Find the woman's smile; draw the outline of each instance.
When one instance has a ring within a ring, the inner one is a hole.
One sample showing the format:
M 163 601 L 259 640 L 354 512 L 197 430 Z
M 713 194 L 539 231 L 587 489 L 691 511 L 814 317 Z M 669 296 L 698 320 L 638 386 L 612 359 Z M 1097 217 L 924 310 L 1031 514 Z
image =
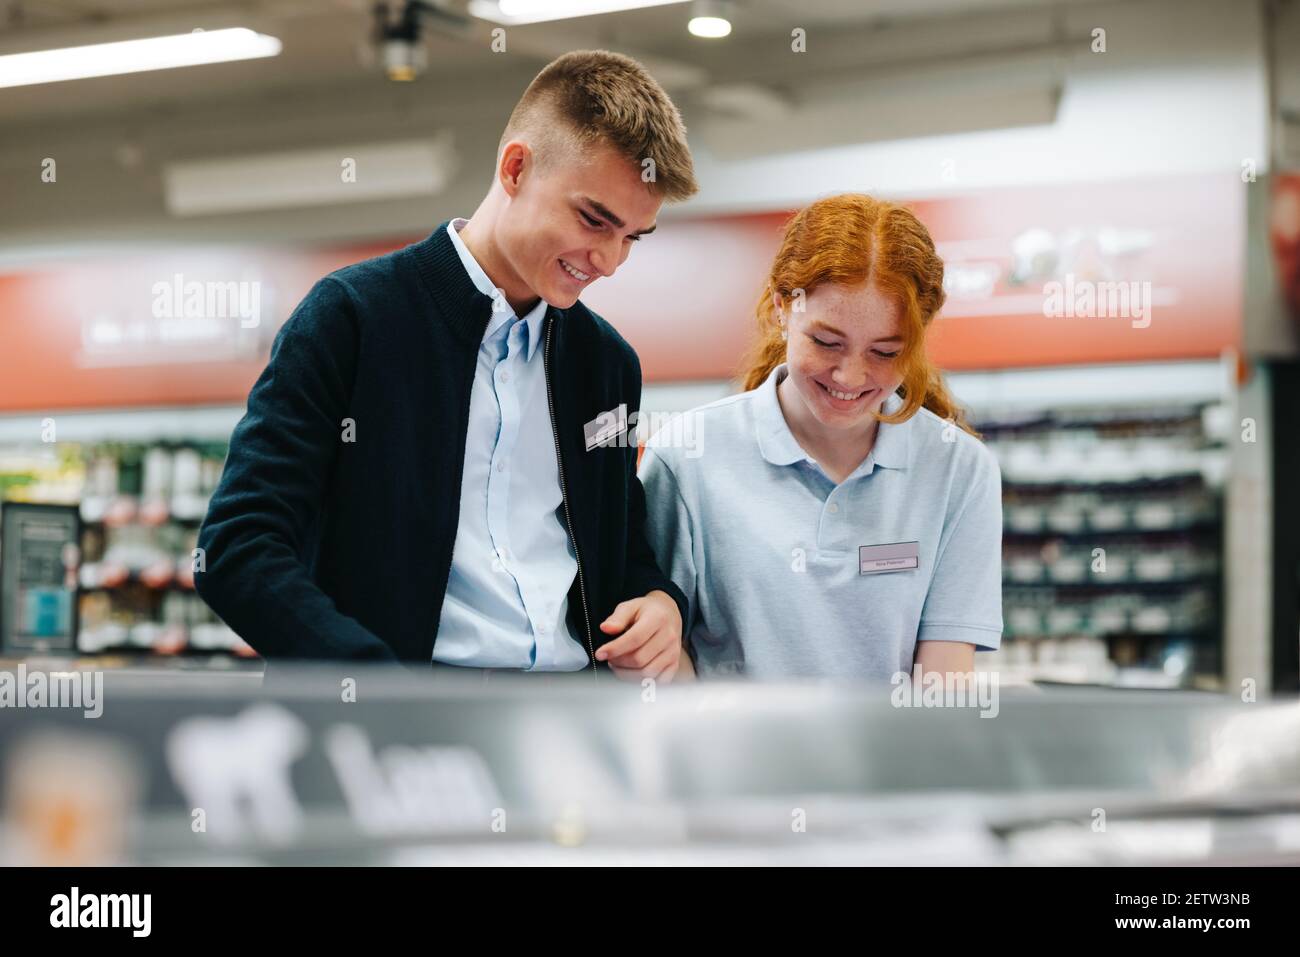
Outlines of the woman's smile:
M 877 389 L 865 389 L 849 392 L 840 390 L 818 380 L 814 379 L 828 405 L 836 411 L 854 411 L 860 408 L 876 393 Z

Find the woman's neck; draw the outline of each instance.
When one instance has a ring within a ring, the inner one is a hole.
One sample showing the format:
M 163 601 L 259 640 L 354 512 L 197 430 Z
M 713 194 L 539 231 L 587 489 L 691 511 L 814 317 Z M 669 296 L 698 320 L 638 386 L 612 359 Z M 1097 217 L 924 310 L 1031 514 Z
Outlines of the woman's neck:
M 867 416 L 863 426 L 845 429 L 828 429 L 814 417 L 786 374 L 777 386 L 778 402 L 786 422 L 796 440 L 805 451 L 809 453 L 837 484 L 857 469 L 870 453 L 878 434 L 879 424 L 873 416 Z

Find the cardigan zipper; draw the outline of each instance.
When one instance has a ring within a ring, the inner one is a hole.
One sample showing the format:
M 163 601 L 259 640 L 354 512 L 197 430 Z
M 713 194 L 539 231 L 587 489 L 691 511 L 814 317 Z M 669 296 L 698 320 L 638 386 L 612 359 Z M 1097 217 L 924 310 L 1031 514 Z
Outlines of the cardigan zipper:
M 583 616 L 586 632 L 587 647 L 593 671 L 593 678 L 598 678 L 597 664 L 594 655 L 591 624 L 585 591 L 585 586 L 580 553 L 577 540 L 573 528 L 565 479 L 564 467 L 555 413 L 555 409 L 550 376 L 550 345 L 553 320 L 547 320 L 543 346 L 544 355 L 543 367 L 548 406 L 556 455 L 559 481 L 568 535 L 574 550 Z

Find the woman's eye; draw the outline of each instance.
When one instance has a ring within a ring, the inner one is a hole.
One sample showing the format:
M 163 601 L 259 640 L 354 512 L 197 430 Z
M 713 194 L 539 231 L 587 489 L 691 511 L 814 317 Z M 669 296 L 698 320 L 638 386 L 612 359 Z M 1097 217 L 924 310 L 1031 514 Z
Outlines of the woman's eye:
M 883 359 L 892 359 L 897 357 L 899 353 L 895 352 L 891 353 L 887 353 L 879 351 L 875 351 L 875 354 L 879 357 Z
M 810 336 L 813 342 L 824 348 L 835 348 L 838 344 L 835 343 L 824 341 L 815 336 Z

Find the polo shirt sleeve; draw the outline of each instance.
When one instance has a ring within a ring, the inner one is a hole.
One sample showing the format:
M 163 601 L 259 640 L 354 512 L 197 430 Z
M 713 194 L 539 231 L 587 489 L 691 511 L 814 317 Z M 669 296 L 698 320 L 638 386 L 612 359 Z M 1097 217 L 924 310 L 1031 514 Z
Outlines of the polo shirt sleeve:
M 1002 507 L 1000 471 L 995 457 L 985 446 L 977 443 L 964 493 L 945 521 L 936 555 L 934 572 L 919 623 L 917 642 L 931 640 L 972 643 L 979 650 L 997 650 L 1000 644 L 1003 625 L 1002 615 L 1001 572 Z M 955 485 L 960 486 L 963 479 L 958 475 Z
M 687 613 L 683 620 L 683 635 L 689 638 L 697 607 L 696 598 L 697 569 L 694 559 L 692 526 L 690 514 L 671 468 L 652 447 L 646 447 L 638 473 L 646 495 L 646 536 L 661 569 L 683 592 L 687 600 Z

